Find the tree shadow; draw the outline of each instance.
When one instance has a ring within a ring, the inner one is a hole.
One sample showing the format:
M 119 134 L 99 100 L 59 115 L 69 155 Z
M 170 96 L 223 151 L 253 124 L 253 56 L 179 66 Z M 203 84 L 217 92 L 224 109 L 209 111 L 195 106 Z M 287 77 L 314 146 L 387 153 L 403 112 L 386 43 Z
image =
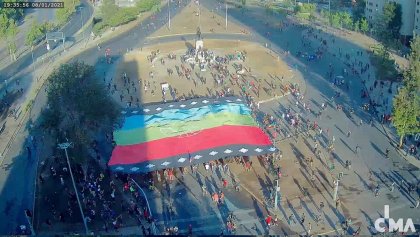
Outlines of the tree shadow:
M 311 210 L 307 205 L 305 201 L 301 199 L 303 198 L 299 197 L 300 202 L 301 204 L 309 215 L 313 220 L 315 219 L 315 215 L 314 214 Z
M 367 182 L 359 175 L 360 174 L 356 172 L 358 171 L 354 171 L 354 172 L 362 183 L 364 187 L 368 190 L 372 189 L 371 188 Z
M 370 142 L 372 147 L 373 147 L 375 151 L 379 153 L 381 156 L 385 156 L 385 153 L 383 152 L 382 151 L 375 143 L 371 142 Z
M 373 221 L 365 211 L 361 209 L 359 209 L 361 213 L 362 213 L 365 218 L 366 226 L 371 227 L 375 226 L 374 225 Z M 373 228 L 368 228 L 368 232 L 369 231 L 371 235 L 375 235 L 376 233 L 377 232 L 373 232 Z
M 340 140 L 350 151 L 354 153 L 355 152 L 341 137 Z
M 257 200 L 253 197 L 252 198 L 253 206 L 259 221 L 262 227 L 265 227 L 266 225 L 264 220 L 265 220 L 264 214 Z M 265 235 L 268 235 L 269 233 L 268 229 L 265 228 L 264 231 Z M 261 230 L 258 230 L 258 229 L 255 225 L 257 233 L 261 233 Z

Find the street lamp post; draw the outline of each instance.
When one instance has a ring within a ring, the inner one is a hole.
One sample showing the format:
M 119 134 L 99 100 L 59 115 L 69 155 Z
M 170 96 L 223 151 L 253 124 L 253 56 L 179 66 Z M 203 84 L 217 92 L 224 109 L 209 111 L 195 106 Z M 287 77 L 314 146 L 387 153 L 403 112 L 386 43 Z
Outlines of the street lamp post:
M 334 191 L 333 200 L 336 201 L 337 199 L 338 190 L 339 182 L 341 180 L 336 180 L 335 182 L 335 186 Z
M 274 180 L 276 181 L 276 184 L 275 197 L 274 209 L 276 210 L 278 207 L 279 198 L 280 188 L 279 179 Z
M 33 51 L 34 47 L 35 46 L 31 45 L 31 52 L 32 60 L 33 70 L 35 70 L 34 58 L 34 54 Z
M 225 29 L 227 30 L 228 19 L 227 18 L 227 2 L 225 2 Z
M 81 6 L 80 6 L 78 8 L 80 12 L 81 20 L 81 25 L 82 35 L 82 39 L 83 39 L 85 38 L 85 34 L 83 28 L 83 24 L 84 26 L 83 21 L 83 11 L 81 11 L 85 8 Z
M 198 6 L 199 20 L 199 26 L 201 29 L 201 15 L 200 2 Z
M 70 142 L 64 142 L 66 143 L 62 143 L 58 144 L 58 148 L 64 150 L 65 152 L 66 157 L 68 166 L 72 181 L 73 187 L 75 191 L 76 196 L 83 221 L 86 233 L 88 236 L 89 232 L 86 221 L 81 204 L 76 186 L 73 175 L 71 167 L 69 160 L 67 149 L 69 147 L 72 145 Z
M 168 27 L 170 31 L 171 27 L 171 21 L 170 6 L 170 1 L 172 0 L 168 0 Z
M 329 20 L 329 24 L 331 24 L 331 0 L 329 0 L 329 15 L 328 13 Z
M 335 184 L 333 199 L 335 202 L 337 199 L 338 193 L 339 181 L 340 183 L 342 176 L 343 178 L 343 172 L 340 172 L 338 176 L 338 178 L 335 182 L 334 184 Z

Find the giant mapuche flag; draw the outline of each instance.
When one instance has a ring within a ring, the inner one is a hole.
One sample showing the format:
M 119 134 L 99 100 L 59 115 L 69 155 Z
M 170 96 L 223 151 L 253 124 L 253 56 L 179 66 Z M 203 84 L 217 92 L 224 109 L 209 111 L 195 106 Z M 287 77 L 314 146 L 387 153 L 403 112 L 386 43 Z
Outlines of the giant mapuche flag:
M 243 99 L 236 97 L 227 97 L 219 99 L 200 98 L 184 101 L 161 104 L 149 105 L 140 111 L 133 111 L 127 112 L 123 126 L 114 132 L 115 145 L 109 165 L 112 170 L 127 173 L 141 172 L 143 173 L 173 167 L 182 167 L 227 157 L 259 155 L 276 152 L 276 150 L 269 138 L 257 124 L 253 118 L 249 107 L 243 103 Z

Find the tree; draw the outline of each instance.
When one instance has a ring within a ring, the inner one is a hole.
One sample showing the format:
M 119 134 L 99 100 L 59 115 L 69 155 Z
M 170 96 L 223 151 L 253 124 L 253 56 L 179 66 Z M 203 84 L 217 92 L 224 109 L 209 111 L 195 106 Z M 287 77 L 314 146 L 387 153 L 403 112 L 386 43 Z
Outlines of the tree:
M 5 38 L 9 22 L 8 18 L 7 17 L 3 12 L 1 15 L 0 13 L 0 39 L 1 39 Z
M 38 40 L 43 36 L 44 32 L 43 26 L 39 24 L 38 24 L 36 20 L 34 20 L 29 31 L 28 32 L 26 36 L 25 42 L 25 46 L 26 45 L 31 47 L 35 45 L 37 40 Z
M 296 6 L 295 11 L 298 13 L 307 13 L 312 14 L 314 13 L 316 9 L 316 5 L 315 4 L 307 3 L 302 3 L 304 4 L 298 5 Z
M 101 14 L 103 17 L 105 22 L 109 16 L 110 17 L 117 13 L 119 9 L 115 4 L 115 1 L 111 0 L 104 0 L 100 9 L 101 10 Z M 139 1 L 137 4 L 138 8 L 145 7 L 147 3 L 145 2 Z M 142 4 L 141 6 L 139 5 Z
M 354 22 L 353 27 L 354 31 L 359 32 L 360 30 L 360 21 L 358 20 Z
M 363 17 L 364 19 L 365 13 L 366 1 L 364 0 L 357 0 L 359 1 L 354 1 L 354 3 L 352 7 L 353 19 L 357 21 L 358 20 L 360 21 Z
M 5 34 L 10 56 L 12 61 L 16 60 L 16 53 L 17 49 L 16 44 L 16 36 L 19 31 L 18 30 L 15 20 L 11 19 L 9 19 L 8 27 L 7 28 Z
M 80 2 L 80 0 L 63 0 L 64 2 L 64 8 L 61 8 L 57 9 L 56 13 L 56 18 L 58 25 L 62 25 L 66 23 L 72 14 L 76 11 L 76 7 Z
M 415 134 L 420 132 L 420 93 L 419 95 L 420 87 L 420 37 L 416 37 L 411 44 L 411 52 L 409 58 L 409 68 L 404 73 L 403 87 L 399 89 L 399 90 L 393 101 L 393 124 L 397 131 L 397 133 L 400 137 L 399 146 L 402 147 L 404 139 L 406 135 Z
M 330 17 L 331 19 L 331 24 L 332 26 L 337 28 L 341 27 L 341 23 L 340 14 L 338 13 L 332 13 Z
M 366 19 L 367 18 L 362 18 L 360 22 L 360 29 L 365 35 L 369 30 L 369 25 Z
M 343 24 L 345 28 L 350 29 L 352 27 L 353 23 L 353 21 L 350 14 L 347 12 L 342 12 L 340 15 L 340 20 L 342 24 Z
M 399 33 L 402 23 L 402 18 L 401 20 L 402 14 L 402 10 L 401 5 L 394 2 L 388 2 L 384 5 L 383 12 L 383 20 L 387 28 L 382 30 L 390 31 L 392 35 L 395 39 L 399 37 Z
M 90 143 L 98 132 L 102 132 L 104 128 L 108 129 L 113 127 L 115 123 L 119 122 L 120 108 L 109 95 L 105 87 L 96 76 L 93 66 L 78 62 L 62 65 L 51 74 L 47 80 L 47 92 L 48 108 L 43 111 L 42 116 L 42 126 L 46 129 L 54 131 L 57 136 L 57 138 L 62 135 L 71 140 L 75 145 L 73 151 L 82 156 L 87 153 Z

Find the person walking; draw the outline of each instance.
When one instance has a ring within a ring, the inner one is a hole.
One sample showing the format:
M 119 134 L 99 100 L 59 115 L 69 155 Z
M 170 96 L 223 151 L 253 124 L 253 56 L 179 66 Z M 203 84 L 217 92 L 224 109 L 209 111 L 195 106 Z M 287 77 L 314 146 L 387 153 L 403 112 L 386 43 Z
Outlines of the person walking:
M 324 207 L 325 206 L 323 202 L 321 200 L 320 205 L 320 209 L 319 207 L 320 211 L 321 212 L 322 212 Z
M 223 192 L 221 190 L 219 193 L 219 204 L 223 204 L 224 202 L 224 198 L 225 196 Z
M 274 226 L 278 226 L 278 217 L 276 214 L 273 219 L 273 224 Z
M 270 228 L 272 220 L 272 219 L 271 215 L 268 215 L 265 220 L 266 224 L 267 224 L 267 228 Z
M 380 186 L 379 185 L 375 188 L 374 193 L 375 197 L 378 197 L 379 195 Z
M 223 187 L 226 188 L 227 188 L 228 185 L 228 181 L 227 180 L 223 178 L 222 181 Z
M 390 190 L 392 193 L 394 190 L 395 183 L 394 181 L 391 185 Z
M 64 182 L 63 176 L 61 174 L 60 176 L 60 181 L 62 186 L 64 186 L 65 183 Z
M 305 220 L 305 215 L 303 212 L 302 214 L 300 223 L 303 225 Z
M 215 192 L 212 197 L 214 202 L 215 202 L 217 205 L 219 201 L 219 197 L 217 193 Z
M 192 236 L 193 231 L 192 230 L 192 226 L 193 225 L 189 224 L 188 229 L 188 236 Z
M 360 153 L 360 146 L 358 145 L 356 145 L 355 152 L 356 154 Z
M 42 185 L 45 181 L 43 177 L 42 176 L 41 174 L 39 177 L 40 184 L 41 183 Z
M 312 227 L 311 223 L 309 223 L 307 232 L 308 234 L 309 237 L 312 229 Z
M 290 226 L 291 224 L 291 222 L 295 220 L 293 219 L 294 215 L 293 212 L 288 218 L 287 221 Z
M 340 199 L 337 199 L 336 202 L 336 209 L 338 209 L 341 203 Z
M 201 188 L 202 188 L 202 191 L 203 195 L 206 195 L 208 192 L 205 184 L 203 184 Z
M 353 233 L 353 236 L 359 236 L 360 234 L 361 227 L 359 226 L 357 230 Z

